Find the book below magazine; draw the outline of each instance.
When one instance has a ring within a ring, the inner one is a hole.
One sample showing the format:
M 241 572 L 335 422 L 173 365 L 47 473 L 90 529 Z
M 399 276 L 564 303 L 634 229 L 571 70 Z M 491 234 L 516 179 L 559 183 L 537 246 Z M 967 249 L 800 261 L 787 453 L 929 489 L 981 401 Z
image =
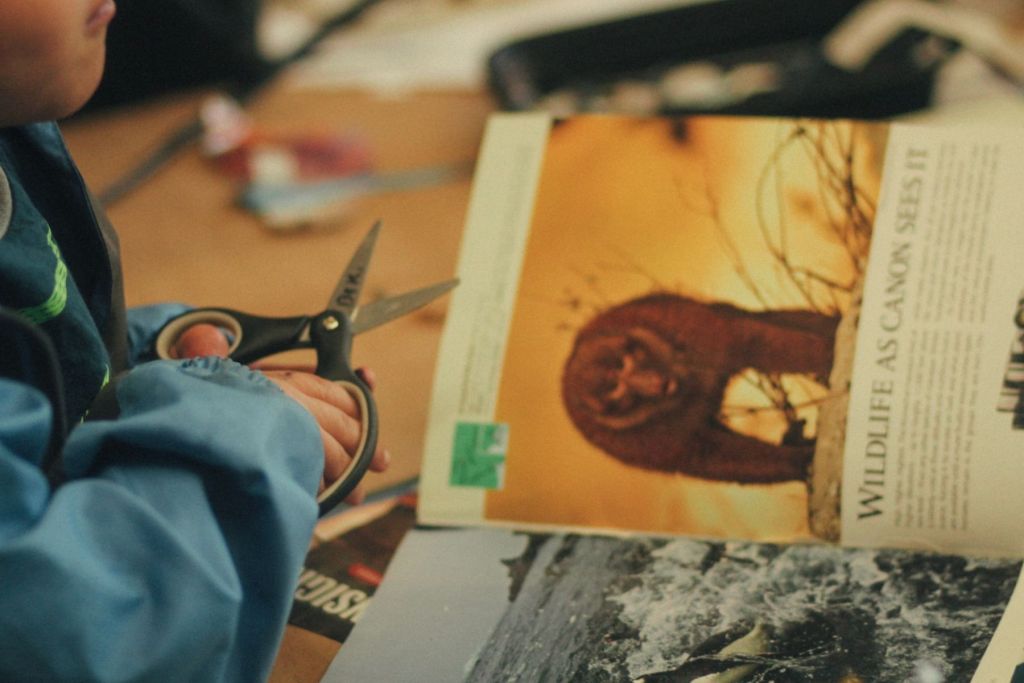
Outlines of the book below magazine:
M 418 528 L 404 538 L 371 607 L 324 675 L 323 682 L 384 681 L 391 683 L 440 683 L 510 681 L 585 681 L 589 683 L 680 683 L 686 681 L 768 683 L 944 683 L 1010 683 L 1024 656 L 1020 643 L 1020 596 L 1013 596 L 1022 561 L 886 549 L 855 549 L 826 544 L 764 544 L 669 538 L 523 533 L 499 529 Z

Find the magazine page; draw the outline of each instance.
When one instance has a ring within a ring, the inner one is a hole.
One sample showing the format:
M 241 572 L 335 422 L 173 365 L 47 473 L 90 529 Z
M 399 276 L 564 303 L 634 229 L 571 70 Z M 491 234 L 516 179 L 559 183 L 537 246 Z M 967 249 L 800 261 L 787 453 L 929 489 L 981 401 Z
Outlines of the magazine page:
M 332 663 L 323 681 L 456 682 L 508 680 L 607 681 L 907 681 L 935 683 L 969 681 L 986 649 L 1020 574 L 1021 560 L 983 559 L 890 549 L 849 549 L 827 544 L 783 545 L 590 535 L 517 533 L 506 529 L 414 529 L 404 539 L 366 617 Z M 1012 665 L 990 668 L 991 678 L 976 680 L 1009 682 Z
M 474 184 L 457 269 L 461 285 L 453 290 L 440 344 L 429 413 L 421 477 L 418 515 L 431 523 L 455 524 L 482 519 L 486 491 L 502 489 L 505 457 L 503 442 L 508 430 L 494 419 L 512 310 L 516 302 L 519 276 L 549 124 L 547 117 L 521 116 L 489 121 L 474 175 Z
M 889 129 L 887 124 L 744 118 L 638 118 L 592 115 L 554 121 L 543 114 L 498 114 L 492 118 L 483 142 L 460 258 L 462 285 L 455 291 L 440 348 L 423 464 L 419 520 L 437 524 L 492 524 L 521 528 L 671 534 L 778 541 L 837 538 L 845 413 L 859 289 L 866 265 Z
M 1024 303 L 1024 191 L 1024 143 L 1014 129 L 984 127 L 935 127 L 894 124 L 890 132 L 883 183 L 866 276 L 849 403 L 842 494 L 842 540 L 846 544 L 941 548 L 957 552 L 996 552 L 1019 555 L 1024 549 L 1024 498 L 1019 493 L 1024 474 Z
M 402 538 L 415 524 L 416 493 L 408 493 L 352 508 L 322 520 L 317 527 L 316 542 L 307 555 L 295 590 L 288 623 L 343 644 L 371 604 L 374 595 Z M 326 538 L 331 531 L 337 532 Z
M 504 610 L 508 597 L 508 568 L 501 560 L 515 558 L 524 552 L 527 540 L 493 529 L 439 529 L 424 531 L 415 528 L 406 535 L 393 558 L 387 576 L 374 598 L 374 603 L 331 664 L 323 678 L 324 683 L 357 681 L 399 683 L 451 683 L 464 679 L 466 664 L 484 645 L 488 635 Z

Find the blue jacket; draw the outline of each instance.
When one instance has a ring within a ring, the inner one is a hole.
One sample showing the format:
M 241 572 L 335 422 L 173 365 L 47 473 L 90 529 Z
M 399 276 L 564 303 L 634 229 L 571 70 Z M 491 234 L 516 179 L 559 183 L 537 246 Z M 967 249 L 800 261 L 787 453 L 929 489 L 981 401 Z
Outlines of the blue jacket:
M 54 125 L 0 130 L 0 347 L 8 365 L 0 364 L 0 681 L 260 681 L 267 676 L 276 653 L 316 517 L 315 493 L 324 459 L 314 418 L 262 376 L 229 360 L 147 361 L 154 331 L 182 306 L 157 306 L 124 313 L 115 239 L 98 216 Z M 117 419 L 86 419 L 102 386 L 116 395 Z

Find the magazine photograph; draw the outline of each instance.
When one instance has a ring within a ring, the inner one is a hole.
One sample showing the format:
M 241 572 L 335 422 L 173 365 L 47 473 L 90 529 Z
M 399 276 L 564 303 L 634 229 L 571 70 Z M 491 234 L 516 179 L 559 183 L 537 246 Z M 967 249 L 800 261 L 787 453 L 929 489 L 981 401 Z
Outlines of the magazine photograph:
M 1014 425 L 1013 357 L 1020 332 L 1015 323 L 1023 285 L 1009 245 L 1024 247 L 1022 198 L 1012 185 L 1024 168 L 1024 148 L 1001 131 L 834 120 L 742 117 L 640 117 L 601 115 L 502 114 L 492 117 L 478 163 L 459 265 L 460 279 L 442 338 L 425 449 L 419 520 L 433 524 L 480 524 L 540 530 L 662 534 L 775 542 L 815 542 L 1011 555 L 1023 548 L 1013 520 L 1022 502 L 1006 488 L 1023 469 L 1024 431 Z M 951 268 L 961 275 L 952 285 L 945 276 Z
M 829 402 L 837 336 L 851 332 L 840 323 L 851 306 L 866 263 L 888 129 L 882 124 L 726 119 L 633 119 L 622 117 L 576 117 L 552 125 L 537 186 L 492 421 L 508 434 L 501 485 L 484 483 L 484 515 L 489 519 L 566 527 L 612 528 L 751 539 L 789 540 L 810 538 L 812 469 L 841 467 L 841 440 L 815 455 L 820 407 Z M 478 469 L 459 436 L 482 428 L 468 419 L 456 426 L 450 481 L 455 486 L 473 486 Z

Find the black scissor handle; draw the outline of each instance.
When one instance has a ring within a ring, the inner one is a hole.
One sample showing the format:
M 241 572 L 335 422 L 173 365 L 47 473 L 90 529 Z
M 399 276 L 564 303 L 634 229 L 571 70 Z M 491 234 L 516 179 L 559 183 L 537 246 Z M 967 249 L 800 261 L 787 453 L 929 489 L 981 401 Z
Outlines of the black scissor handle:
M 311 342 L 317 353 L 318 362 L 316 370 L 317 375 L 334 381 L 348 391 L 358 403 L 360 412 L 360 438 L 359 443 L 346 470 L 317 497 L 321 517 L 339 504 L 355 489 L 365 474 L 376 450 L 378 435 L 378 418 L 376 405 L 369 387 L 352 369 L 349 362 L 352 339 L 349 317 L 341 312 L 328 311 L 313 318 L 309 327 Z
M 333 482 L 317 495 L 320 516 L 325 515 L 348 497 L 361 481 L 373 458 L 377 442 L 377 419 L 376 406 L 368 389 L 362 384 L 344 381 L 336 382 L 349 392 L 357 401 L 360 411 L 360 441 L 346 470 Z
M 272 318 L 251 315 L 227 308 L 207 307 L 186 312 L 168 321 L 158 333 L 155 343 L 156 355 L 162 359 L 175 359 L 171 351 L 184 332 L 197 324 L 211 324 L 224 330 L 230 338 L 227 356 L 238 362 L 246 364 L 275 353 L 308 346 L 301 338 L 310 320 L 309 316 L 299 316 L 288 318 Z

